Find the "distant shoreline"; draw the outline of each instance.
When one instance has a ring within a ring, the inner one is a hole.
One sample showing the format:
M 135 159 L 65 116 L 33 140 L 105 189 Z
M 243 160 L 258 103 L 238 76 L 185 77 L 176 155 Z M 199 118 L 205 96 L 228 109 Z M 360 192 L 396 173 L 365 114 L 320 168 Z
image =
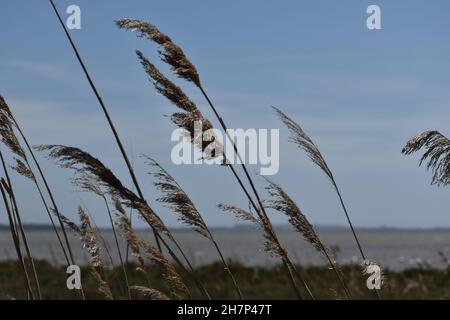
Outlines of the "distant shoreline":
M 355 229 L 366 232 L 411 232 L 418 231 L 423 232 L 450 231 L 450 227 L 427 227 L 423 228 L 419 227 L 402 227 L 380 226 L 376 227 L 356 226 Z M 214 226 L 209 229 L 218 231 L 222 230 L 227 231 L 243 231 L 241 230 L 257 231 L 254 226 L 244 225 L 235 225 L 231 226 Z M 335 232 L 346 231 L 350 229 L 345 226 L 333 225 L 318 225 L 314 226 L 317 231 Z M 24 229 L 30 231 L 53 231 L 53 226 L 46 224 L 24 224 Z M 193 232 L 192 228 L 183 226 L 173 227 L 168 227 L 175 232 Z M 281 231 L 288 232 L 290 231 L 295 232 L 290 225 L 275 225 L 275 228 Z M 0 231 L 10 231 L 9 226 L 5 224 L 0 224 Z M 139 232 L 145 232 L 149 228 L 141 227 L 134 229 Z M 113 229 L 106 227 L 99 227 L 99 230 L 109 231 Z M 56 228 L 60 230 L 60 227 Z

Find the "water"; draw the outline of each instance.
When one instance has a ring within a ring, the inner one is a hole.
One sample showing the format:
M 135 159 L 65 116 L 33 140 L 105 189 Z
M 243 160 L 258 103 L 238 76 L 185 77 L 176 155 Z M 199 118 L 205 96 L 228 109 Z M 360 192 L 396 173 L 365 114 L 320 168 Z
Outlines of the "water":
M 438 253 L 440 251 L 450 257 L 450 230 L 404 230 L 382 229 L 361 229 L 358 233 L 367 257 L 384 267 L 394 270 L 400 270 L 410 267 L 428 264 L 435 268 L 442 268 L 447 267 Z M 225 256 L 247 265 L 270 266 L 275 264 L 279 261 L 264 252 L 262 246 L 263 241 L 260 234 L 256 230 L 244 228 L 225 228 L 212 230 Z M 198 234 L 187 230 L 180 229 L 174 231 L 174 235 L 184 249 L 195 267 L 218 260 L 217 254 L 209 242 Z M 33 256 L 39 259 L 45 259 L 54 264 L 64 264 L 65 260 L 58 245 L 55 235 L 50 230 L 28 230 L 27 235 Z M 341 263 L 359 263 L 360 259 L 351 234 L 346 229 L 332 228 L 319 228 L 318 232 L 322 240 L 329 246 L 335 246 L 339 248 L 338 259 Z M 280 239 L 290 253 L 293 260 L 304 265 L 322 265 L 326 262 L 312 249 L 310 245 L 301 240 L 299 234 L 285 228 L 280 228 L 278 232 Z M 16 258 L 9 230 L 0 230 L 0 261 Z M 80 243 L 75 237 L 71 237 L 72 247 L 77 264 L 88 264 L 88 257 Z M 118 264 L 118 259 L 114 245 L 113 236 L 111 230 L 102 230 L 101 233 L 110 251 L 114 264 Z M 138 231 L 145 238 L 152 240 L 151 232 Z M 125 252 L 125 243 L 121 240 L 121 250 Z M 109 257 L 104 253 L 106 264 L 110 263 Z

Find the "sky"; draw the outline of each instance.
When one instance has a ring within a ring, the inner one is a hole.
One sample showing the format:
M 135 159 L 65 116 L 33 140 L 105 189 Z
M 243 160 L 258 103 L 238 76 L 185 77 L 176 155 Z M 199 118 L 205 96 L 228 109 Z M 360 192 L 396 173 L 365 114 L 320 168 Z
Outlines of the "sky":
M 418 156 L 406 157 L 401 155 L 402 146 L 410 137 L 424 130 L 436 129 L 450 136 L 450 2 L 446 0 L 424 1 L 343 0 L 270 1 L 114 1 L 60 0 L 55 2 L 66 19 L 66 7 L 75 4 L 81 7 L 81 29 L 70 31 L 109 110 L 133 162 L 146 198 L 169 226 L 179 226 L 175 215 L 154 201 L 161 195 L 156 190 L 140 155 L 145 154 L 155 158 L 173 175 L 199 208 L 207 223 L 212 226 L 230 226 L 237 223 L 231 216 L 216 209 L 218 203 L 248 206 L 227 168 L 189 165 L 175 166 L 169 157 L 174 143 L 169 140 L 174 127 L 167 118 L 176 108 L 155 91 L 137 60 L 134 50 L 139 49 L 194 100 L 208 119 L 215 120 L 200 94 L 190 83 L 176 78 L 158 58 L 155 44 L 116 27 L 113 20 L 126 17 L 142 19 L 153 23 L 180 45 L 197 68 L 205 87 L 230 128 L 280 128 L 280 171 L 272 179 L 281 184 L 313 223 L 323 225 L 346 225 L 337 197 L 327 179 L 295 145 L 288 143 L 289 134 L 269 107 L 275 105 L 299 123 L 318 145 L 334 173 L 354 224 L 358 226 L 429 227 L 450 227 L 450 189 L 430 186 L 431 174 L 418 166 Z M 0 94 L 5 97 L 32 144 L 62 144 L 79 147 L 99 158 L 131 189 L 131 182 L 103 115 L 48 1 L 2 0 L 0 4 Z M 55 192 L 61 211 L 75 220 L 77 204 L 85 205 L 99 226 L 108 226 L 108 219 L 101 201 L 88 194 L 77 192 L 67 179 L 72 175 L 40 155 L 40 160 Z M 13 176 L 24 221 L 32 223 L 48 223 L 47 218 L 32 185 L 21 177 Z M 381 7 L 382 30 L 367 30 L 367 7 L 372 3 Z M 285 223 L 286 219 L 278 213 L 271 213 L 273 223 Z M 255 175 L 260 192 L 264 195 L 264 181 Z M 0 209 L 0 224 L 6 223 L 6 217 Z M 249 166 L 252 172 L 258 173 L 257 166 Z

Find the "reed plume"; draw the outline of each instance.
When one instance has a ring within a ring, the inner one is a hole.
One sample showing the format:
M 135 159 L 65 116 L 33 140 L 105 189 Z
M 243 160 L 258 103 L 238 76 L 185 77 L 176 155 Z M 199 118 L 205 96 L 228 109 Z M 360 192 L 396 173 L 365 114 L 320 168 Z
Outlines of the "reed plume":
M 328 177 L 336 192 L 348 223 L 363 260 L 366 260 L 366 257 L 354 228 L 338 187 L 332 172 L 326 162 L 319 149 L 312 140 L 294 120 L 285 115 L 282 111 L 275 107 L 272 107 L 279 118 L 286 126 L 289 130 L 291 134 L 289 141 L 297 145 L 301 149 L 305 151 L 310 160 L 320 168 L 325 174 Z
M 37 181 L 36 180 L 33 173 L 29 166 L 24 163 L 28 163 L 27 157 L 25 152 L 18 139 L 14 132 L 15 122 L 14 117 L 8 105 L 2 96 L 0 94 L 0 133 L 1 139 L 4 145 L 15 155 L 14 159 L 16 164 L 10 167 L 20 174 L 33 181 Z
M 113 296 L 107 282 L 103 280 L 101 273 L 104 267 L 104 264 L 101 257 L 101 246 L 100 248 L 98 237 L 92 225 L 91 219 L 85 210 L 80 205 L 77 212 L 81 223 L 80 226 L 67 217 L 60 213 L 61 219 L 79 238 L 83 247 L 88 251 L 91 268 L 91 274 L 97 282 L 98 291 L 103 295 L 106 300 L 113 300 Z
M 265 240 L 263 249 L 271 255 L 280 259 L 283 263 L 290 277 L 289 278 L 292 283 L 297 295 L 299 299 L 302 299 L 302 295 L 297 287 L 293 274 L 298 278 L 304 287 L 308 295 L 314 300 L 314 297 L 305 279 L 297 269 L 290 259 L 287 252 L 279 241 L 271 223 L 264 215 L 256 216 L 251 212 L 235 206 L 221 203 L 217 207 L 226 212 L 232 213 L 237 219 L 254 223 L 262 232 Z
M 120 202 L 116 201 L 116 208 L 119 221 L 119 227 L 131 250 L 132 255 L 138 260 L 140 270 L 145 270 L 145 260 L 146 256 L 142 253 L 142 249 L 148 254 L 147 257 L 154 263 L 158 264 L 163 270 L 162 276 L 168 285 L 172 293 L 179 297 L 189 295 L 189 291 L 181 278 L 171 263 L 153 246 L 145 240 L 138 236 L 133 230 L 130 222 Z
M 241 163 L 248 180 L 257 199 L 259 206 L 254 202 L 243 182 L 233 167 L 226 158 L 223 150 L 223 146 L 218 142 L 212 131 L 213 126 L 201 113 L 195 105 L 182 91 L 182 90 L 169 80 L 150 62 L 143 55 L 140 51 L 136 52 L 146 72 L 149 76 L 157 91 L 165 96 L 179 108 L 187 112 L 178 112 L 173 114 L 171 118 L 174 123 L 181 128 L 184 128 L 189 134 L 191 142 L 199 146 L 204 154 L 206 149 L 206 158 L 215 158 L 222 155 L 222 164 L 227 164 L 235 178 L 253 207 L 258 214 L 264 216 L 260 219 L 266 221 L 270 224 L 270 222 L 251 178 L 243 162 L 233 141 L 229 136 L 225 126 L 221 118 L 219 118 L 223 128 L 234 147 L 235 152 L 241 160 Z M 198 120 L 202 126 L 201 130 L 194 130 Z M 292 273 L 287 270 L 289 267 L 285 266 L 290 278 Z M 291 282 L 295 287 L 295 280 L 291 278 Z M 293 265 L 289 258 L 287 263 Z M 271 235 L 276 238 L 274 231 Z M 211 103 L 208 98 L 211 107 L 214 108 Z M 298 294 L 298 288 L 294 288 Z M 196 131 L 201 131 L 197 135 Z
M 49 151 L 49 157 L 55 159 L 58 165 L 64 168 L 72 169 L 75 173 L 84 177 L 88 176 L 91 180 L 96 182 L 103 189 L 105 193 L 109 194 L 112 198 L 116 198 L 121 200 L 123 204 L 130 208 L 137 210 L 150 226 L 170 237 L 171 234 L 157 214 L 139 197 L 133 192 L 125 187 L 117 177 L 113 174 L 111 170 L 103 165 L 100 161 L 89 154 L 77 148 L 58 145 L 41 145 L 34 147 L 40 151 Z
M 194 83 L 201 92 L 219 122 L 234 150 L 238 158 L 247 180 L 256 199 L 256 203 L 242 180 L 232 165 L 228 165 L 233 175 L 252 206 L 259 216 L 262 221 L 266 221 L 270 224 L 269 218 L 262 203 L 261 199 L 251 176 L 248 171 L 235 143 L 228 133 L 227 127 L 223 119 L 219 114 L 200 82 L 198 73 L 195 67 L 186 56 L 181 48 L 173 43 L 172 40 L 153 25 L 144 21 L 133 19 L 122 19 L 115 22 L 121 28 L 137 31 L 138 36 L 146 38 L 155 42 L 161 47 L 159 53 L 162 60 L 170 65 L 175 74 L 184 79 Z M 192 138 L 192 129 L 195 118 L 195 114 L 189 112 L 187 113 L 177 113 L 172 116 L 172 121 L 191 132 Z M 223 164 L 230 164 L 223 153 Z M 151 77 L 156 72 L 148 72 L 148 68 L 144 67 Z M 291 278 L 291 273 L 288 271 L 288 267 L 285 263 L 287 272 Z M 293 265 L 289 258 L 286 263 Z M 276 233 L 271 234 L 276 240 Z M 154 81 L 160 77 L 159 72 L 158 77 L 154 77 Z M 157 91 L 164 93 L 156 86 Z M 291 279 L 291 283 L 295 284 L 294 279 Z M 171 98 L 166 93 L 166 97 Z M 216 153 L 215 157 L 221 153 Z M 298 288 L 294 288 L 297 293 Z
M 118 224 L 123 236 L 127 242 L 131 251 L 132 256 L 136 258 L 139 263 L 140 267 L 143 268 L 145 263 L 144 257 L 141 253 L 140 245 L 139 240 L 137 236 L 134 232 L 131 226 L 131 222 L 127 216 L 126 213 L 119 200 L 115 199 L 115 207 L 117 211 L 117 215 L 119 219 Z
M 82 235 L 82 231 L 78 225 L 69 218 L 64 215 L 65 214 L 60 213 L 61 220 L 63 221 L 64 225 L 65 225 L 73 232 L 78 236 Z M 55 214 L 56 216 L 56 213 Z
M 163 293 L 155 289 L 150 288 L 142 286 L 130 286 L 131 290 L 136 292 L 140 294 L 145 297 L 147 297 L 151 300 L 169 300 L 169 298 Z
M 59 145 L 40 145 L 34 147 L 40 151 L 48 151 L 48 156 L 56 161 L 60 167 L 70 169 L 74 171 L 76 176 L 88 177 L 104 190 L 103 192 L 111 197 L 111 199 L 119 199 L 122 204 L 129 208 L 137 211 L 140 215 L 152 228 L 165 235 L 170 239 L 180 252 L 188 266 L 188 271 L 203 294 L 209 299 L 211 298 L 208 292 L 197 278 L 193 267 L 186 255 L 172 234 L 160 218 L 147 203 L 146 201 L 124 186 L 120 180 L 100 161 L 81 149 Z M 167 249 L 170 255 L 181 268 L 186 269 L 186 268 L 163 238 L 159 238 L 162 243 Z
M 15 159 L 16 165 L 11 167 L 19 174 L 29 179 L 34 183 L 51 223 L 59 244 L 68 264 L 73 264 L 74 260 L 72 254 L 71 249 L 63 223 L 59 217 L 59 211 L 48 183 L 36 157 L 18 122 L 11 111 L 8 105 L 2 96 L 0 96 L 0 134 L 5 145 L 16 155 Z M 48 206 L 40 186 L 32 170 L 26 154 L 14 132 L 14 128 L 18 131 L 28 150 L 35 164 L 41 178 L 46 188 L 48 194 L 53 205 L 53 210 Z M 51 214 L 52 210 L 56 213 L 65 241 L 68 252 L 68 254 L 57 229 Z
M 205 221 L 191 200 L 181 187 L 172 176 L 153 159 L 147 156 L 144 156 L 147 164 L 157 169 L 149 173 L 155 178 L 154 184 L 158 190 L 162 192 L 164 196 L 157 199 L 157 201 L 165 204 L 178 215 L 179 221 L 194 228 L 194 230 L 206 238 L 211 240 Z
M 120 152 L 124 160 L 129 173 L 135 187 L 138 195 L 142 201 L 146 201 L 144 197 L 130 161 L 117 131 L 107 108 L 89 73 L 87 68 L 67 28 L 53 0 L 50 0 L 51 6 L 69 42 L 82 69 L 91 89 L 95 96 L 105 117 L 113 135 Z M 164 242 L 160 235 L 158 234 L 157 230 L 152 227 L 153 234 L 159 250 L 161 251 L 161 246 L 160 242 Z M 166 249 L 171 253 L 171 249 L 165 244 Z
M 334 181 L 333 175 L 320 151 L 317 147 L 312 140 L 294 120 L 285 115 L 282 111 L 275 107 L 272 107 L 281 121 L 284 123 L 289 130 L 291 134 L 289 138 L 289 141 L 295 144 L 300 148 L 305 151 L 310 160 L 319 167 L 332 182 Z
M 262 210 L 267 217 L 260 197 L 254 183 L 243 161 L 235 143 L 228 133 L 227 126 L 201 84 L 199 75 L 195 66 L 187 57 L 183 50 L 171 40 L 171 38 L 162 32 L 155 26 L 150 23 L 141 20 L 133 19 L 119 19 L 114 22 L 121 28 L 129 30 L 136 31 L 139 37 L 145 38 L 153 41 L 158 44 L 160 48 L 159 53 L 161 59 L 171 66 L 172 71 L 181 78 L 193 83 L 199 89 L 219 122 L 234 150 L 240 162 L 242 168 L 259 205 L 255 210 Z M 245 186 L 239 181 L 241 188 L 245 189 Z M 248 190 L 243 191 L 249 195 Z M 223 161 L 226 161 L 225 156 Z
M 98 290 L 103 296 L 106 300 L 112 300 L 114 299 L 110 288 L 107 282 L 104 280 L 99 272 L 93 268 L 92 270 L 91 268 L 91 273 L 97 282 L 98 286 Z
M 111 210 L 106 197 L 100 186 L 88 175 L 87 175 L 80 171 L 79 176 L 77 176 L 72 179 L 72 183 L 76 186 L 80 187 L 83 191 L 87 191 L 92 193 L 100 197 L 103 201 L 105 205 L 107 211 L 111 226 L 115 243 L 125 282 L 127 289 L 128 297 L 131 301 L 131 292 L 127 273 L 124 260 L 121 252 L 117 234 L 115 225 Z M 118 201 L 117 199 L 114 201 Z M 106 250 L 106 244 L 105 247 Z
M 258 217 L 255 217 L 254 214 L 248 211 L 238 207 L 226 204 L 220 203 L 222 204 L 218 204 L 218 208 L 226 212 L 232 213 L 238 221 L 243 221 L 250 222 L 263 229 L 262 226 L 261 222 Z
M 16 164 L 13 166 L 11 166 L 12 169 L 18 173 L 18 174 L 27 178 L 34 182 L 36 181 L 36 178 L 34 174 L 30 169 L 22 160 L 15 158 Z
M 172 102 L 175 106 L 187 112 L 177 112 L 172 115 L 171 119 L 176 125 L 187 130 L 190 136 L 191 142 L 197 145 L 203 152 L 208 151 L 206 157 L 213 158 L 222 155 L 222 163 L 229 164 L 224 154 L 223 147 L 218 141 L 210 129 L 213 128 L 212 124 L 205 118 L 196 106 L 186 95 L 181 89 L 168 79 L 149 61 L 143 55 L 140 51 L 136 51 L 141 63 L 157 91 L 162 94 Z M 270 224 L 269 220 L 262 206 L 261 210 L 254 202 L 232 165 L 228 165 L 240 185 L 257 212 L 261 212 L 261 221 L 265 221 Z M 196 121 L 200 121 L 202 128 L 198 134 L 196 134 Z M 205 138 L 203 135 L 205 132 L 211 134 Z M 276 239 L 276 235 L 273 231 L 270 235 Z M 196 231 L 203 230 L 204 226 L 200 226 Z M 192 220 L 198 216 L 193 216 L 189 218 Z M 197 220 L 197 224 L 202 222 Z
M 35 148 L 40 151 L 48 151 L 48 156 L 56 160 L 57 164 L 64 168 L 72 169 L 77 174 L 82 173 L 82 177 L 88 177 L 104 190 L 104 192 L 110 195 L 112 199 L 120 199 L 121 204 L 138 211 L 147 223 L 160 232 L 168 236 L 176 244 L 171 232 L 167 228 L 159 217 L 150 207 L 147 203 L 140 198 L 133 192 L 125 187 L 117 177 L 99 160 L 87 153 L 77 148 L 58 145 L 40 145 Z
M 243 183 L 241 179 L 231 164 L 229 167 L 246 196 L 256 211 L 260 211 L 268 218 L 261 200 L 252 178 L 249 173 L 235 143 L 228 133 L 227 127 L 223 119 L 219 114 L 200 82 L 200 77 L 194 65 L 192 64 L 183 51 L 178 45 L 174 44 L 171 38 L 150 23 L 135 19 L 121 19 L 115 21 L 118 26 L 128 30 L 137 31 L 138 36 L 151 40 L 157 43 L 160 47 L 159 53 L 162 60 L 170 65 L 175 74 L 186 80 L 194 83 L 201 92 L 219 122 L 234 150 L 236 154 L 253 193 L 256 198 L 258 207 L 251 197 L 252 197 Z M 190 132 L 189 128 L 192 127 L 193 120 L 192 114 L 182 114 L 173 114 L 177 117 L 172 117 L 172 119 L 177 125 L 182 124 Z M 229 164 L 224 154 L 223 156 L 223 163 Z
M 34 147 L 40 151 L 48 151 L 48 156 L 56 161 L 59 166 L 73 170 L 76 175 L 82 174 L 89 176 L 91 180 L 101 187 L 104 193 L 109 195 L 113 199 L 120 199 L 120 202 L 128 208 L 136 210 L 140 215 L 151 227 L 165 235 L 172 241 L 182 255 L 196 284 L 204 295 L 209 298 L 209 294 L 197 278 L 191 263 L 176 240 L 160 218 L 145 201 L 123 185 L 110 169 L 105 166 L 102 162 L 89 154 L 77 148 L 58 145 L 42 145 Z M 168 250 L 170 255 L 181 267 L 186 268 L 162 237 L 160 240 Z
M 0 134 L 3 144 L 9 148 L 13 154 L 17 155 L 19 158 L 24 159 L 27 157 L 17 138 L 13 130 L 12 114 L 6 102 L 2 96 L 0 96 Z
M 266 203 L 268 207 L 286 215 L 290 224 L 303 236 L 304 240 L 311 244 L 317 251 L 323 255 L 336 274 L 342 286 L 347 297 L 350 299 L 352 298 L 351 294 L 345 281 L 338 264 L 332 256 L 331 252 L 323 243 L 311 224 L 298 206 L 288 194 L 284 190 L 280 185 L 266 178 L 268 185 L 266 188 L 271 198 Z
M 272 227 L 267 220 L 259 218 L 254 216 L 252 212 L 243 209 L 238 207 L 226 204 L 220 203 L 217 207 L 226 212 L 232 213 L 236 219 L 240 220 L 254 223 L 263 233 L 265 240 L 264 247 L 265 251 L 269 253 L 274 256 L 284 260 L 286 255 L 286 252 L 279 242 L 274 236 L 274 233 Z
M 213 126 L 209 120 L 205 118 L 198 108 L 178 86 L 168 79 L 138 50 L 136 52 L 139 59 L 150 80 L 158 92 L 163 95 L 177 107 L 185 112 L 174 112 L 171 117 L 172 122 L 179 127 L 184 129 L 188 132 L 191 142 L 198 146 L 203 153 L 206 154 L 205 158 L 210 159 L 223 156 L 223 163 L 225 160 L 223 153 L 223 147 L 214 134 L 212 130 Z M 196 130 L 196 125 L 200 125 L 200 130 Z
M 267 207 L 273 209 L 286 215 L 290 224 L 303 236 L 304 240 L 310 243 L 314 248 L 320 252 L 323 252 L 324 246 L 315 230 L 301 210 L 288 194 L 283 190 L 281 186 L 266 178 L 268 184 L 266 188 L 271 198 L 266 203 Z
M 80 229 L 81 233 L 80 234 L 80 239 L 82 243 L 84 248 L 86 248 L 90 256 L 90 262 L 93 267 L 103 268 L 103 263 L 101 259 L 101 250 L 99 245 L 97 244 L 98 240 L 96 235 L 92 227 L 90 219 L 88 215 L 80 205 L 78 208 L 78 213 L 81 224 Z
M 147 257 L 154 263 L 158 265 L 162 268 L 162 275 L 165 280 L 169 286 L 170 290 L 175 296 L 177 298 L 183 298 L 190 295 L 189 289 L 187 287 L 184 283 L 181 277 L 175 269 L 173 265 L 165 258 L 163 254 L 158 251 L 157 248 L 152 245 L 147 241 L 143 239 L 140 239 L 140 243 L 147 253 Z
M 171 38 L 163 33 L 152 24 L 140 20 L 132 19 L 121 19 L 114 22 L 120 27 L 128 30 L 137 31 L 138 36 L 146 38 L 155 42 L 160 45 L 159 53 L 163 61 L 169 64 L 173 72 L 181 78 L 193 82 L 196 86 L 200 86 L 200 80 L 199 75 L 195 67 L 186 56 L 181 48 L 172 42 Z
M 419 165 L 422 165 L 425 161 L 429 161 L 426 166 L 427 170 L 431 170 L 432 174 L 432 179 L 431 184 L 435 184 L 439 186 L 445 186 L 450 184 L 450 140 L 439 132 L 437 131 L 426 131 L 417 135 L 408 141 L 402 150 L 402 154 L 409 155 L 420 150 L 420 149 L 425 148 L 426 150 L 420 160 Z
M 155 178 L 154 184 L 158 190 L 162 192 L 164 196 L 156 200 L 167 205 L 177 214 L 181 222 L 194 228 L 194 230 L 207 239 L 212 242 L 227 272 L 240 299 L 242 300 L 243 296 L 234 276 L 227 263 L 221 251 L 219 246 L 199 211 L 189 197 L 178 183 L 160 164 L 150 157 L 144 156 L 148 165 L 157 168 L 149 173 Z
M 194 83 L 199 89 L 217 118 L 228 139 L 233 147 L 253 193 L 256 198 L 256 204 L 240 177 L 232 165 L 231 166 L 221 149 L 221 153 L 217 153 L 214 147 L 211 153 L 213 158 L 223 155 L 222 164 L 227 164 L 236 180 L 256 212 L 261 216 L 261 220 L 267 221 L 270 225 L 270 222 L 255 185 L 239 153 L 235 143 L 229 134 L 225 123 L 218 113 L 215 107 L 202 86 L 197 71 L 194 66 L 188 59 L 180 47 L 174 44 L 168 36 L 164 34 L 151 24 L 140 20 L 130 19 L 116 20 L 117 25 L 122 28 L 138 31 L 138 35 L 154 41 L 160 45 L 161 49 L 159 52 L 162 60 L 170 65 L 172 69 L 178 76 Z M 192 112 L 181 112 L 172 115 L 172 121 L 180 127 L 186 129 L 190 134 L 192 143 L 195 143 L 195 130 L 193 130 L 197 114 Z M 163 75 L 159 72 L 155 72 L 155 67 L 150 64 L 138 51 L 138 55 L 146 70 L 153 82 L 159 83 L 158 79 Z M 295 282 L 287 264 L 294 265 L 288 256 L 288 262 L 284 261 L 284 265 L 297 294 L 300 297 L 298 288 L 295 287 Z M 170 99 L 174 96 L 173 95 L 164 94 Z M 159 86 L 156 86 L 157 91 L 161 92 Z M 204 151 L 204 145 L 201 145 L 201 150 Z M 276 238 L 276 233 L 271 234 Z M 168 79 L 165 83 L 171 82 Z M 177 101 L 173 102 L 177 105 Z M 202 129 L 202 132 L 206 131 Z

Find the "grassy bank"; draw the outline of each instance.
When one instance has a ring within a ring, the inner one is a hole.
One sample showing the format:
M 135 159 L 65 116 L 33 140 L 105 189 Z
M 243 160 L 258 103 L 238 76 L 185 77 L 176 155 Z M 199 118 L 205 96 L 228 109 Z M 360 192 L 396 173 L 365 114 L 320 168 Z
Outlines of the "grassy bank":
M 411 269 L 400 272 L 386 272 L 386 278 L 381 294 L 384 299 L 450 299 L 450 271 L 429 269 Z M 246 299 L 295 299 L 295 295 L 282 268 L 275 267 L 270 269 L 264 268 L 246 267 L 236 264 L 232 264 L 232 268 L 239 283 Z M 41 285 L 42 294 L 44 299 L 75 299 L 79 297 L 65 287 L 67 276 L 63 267 L 55 267 L 44 261 L 37 261 L 36 265 Z M 236 295 L 233 286 L 221 264 L 217 263 L 196 269 L 196 273 L 210 293 L 213 298 L 235 299 Z M 300 270 L 306 275 L 316 297 L 320 299 L 340 299 L 345 297 L 331 269 L 313 267 Z M 0 266 L 0 299 L 25 299 L 24 280 L 17 262 L 2 262 Z M 159 276 L 160 272 L 156 266 L 147 269 L 148 277 L 137 271 L 135 265 L 127 265 L 130 285 L 137 285 L 146 286 L 158 289 L 170 296 L 170 292 L 165 285 L 164 280 Z M 357 299 L 370 299 L 375 298 L 374 293 L 366 289 L 365 281 L 362 277 L 360 268 L 356 266 L 352 267 L 346 266 L 343 270 L 353 296 Z M 123 284 L 122 273 L 120 268 L 104 270 L 103 278 L 110 286 L 114 299 L 126 299 L 126 290 Z M 82 281 L 87 299 L 104 299 L 98 291 L 98 284 L 92 276 L 89 268 L 82 268 Z M 187 284 L 191 292 L 192 298 L 203 298 L 192 281 L 187 280 Z M 133 298 L 140 299 L 145 298 L 134 291 Z M 186 280 L 189 276 L 180 271 Z

